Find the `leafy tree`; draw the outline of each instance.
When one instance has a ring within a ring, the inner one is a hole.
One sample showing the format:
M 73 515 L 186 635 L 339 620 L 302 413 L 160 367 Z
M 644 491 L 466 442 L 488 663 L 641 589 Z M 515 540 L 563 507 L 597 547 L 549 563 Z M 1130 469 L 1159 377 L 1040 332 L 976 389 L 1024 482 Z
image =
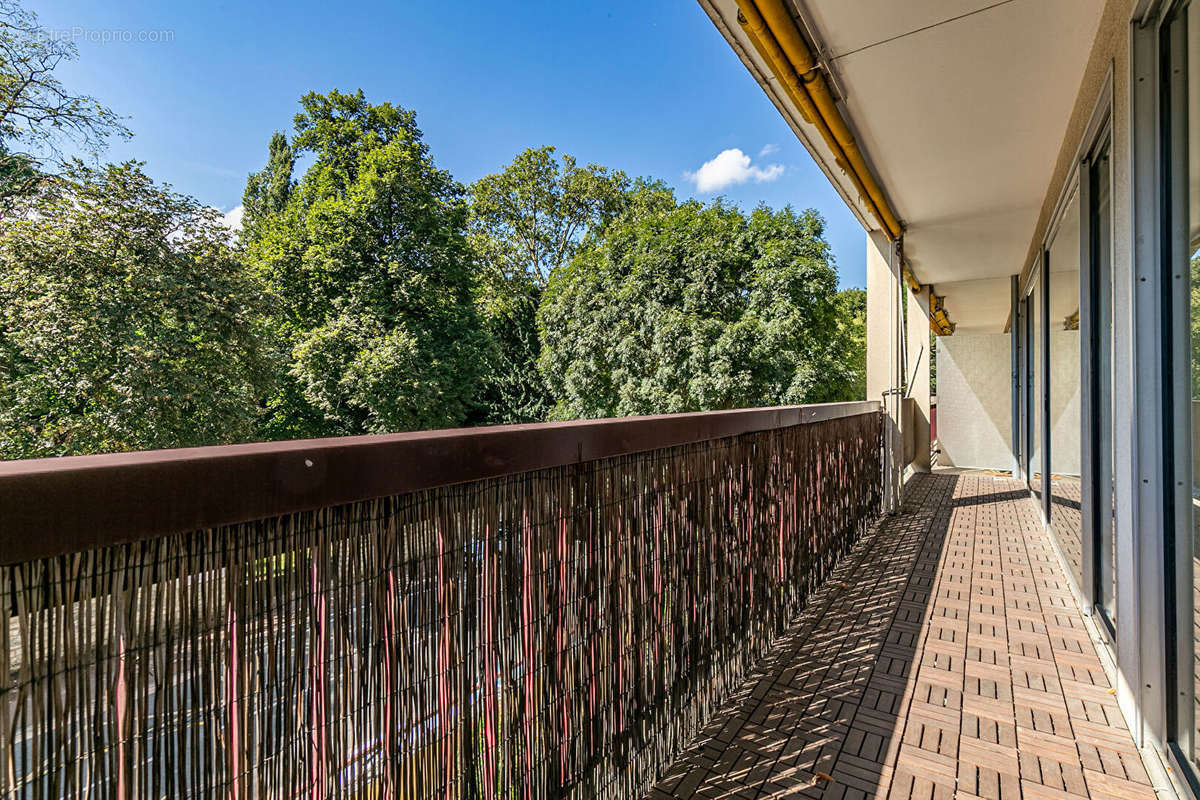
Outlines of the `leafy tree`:
M 571 260 L 588 231 L 610 219 L 623 203 L 629 180 L 623 173 L 592 164 L 581 168 L 570 154 L 556 160 L 554 147 L 544 147 L 522 151 L 501 172 L 481 178 L 471 186 L 471 242 L 480 266 L 479 311 L 495 348 L 481 388 L 481 406 L 486 422 L 524 422 L 544 420 L 553 401 L 537 367 L 540 349 L 535 315 L 550 274 Z
M 1193 400 L 1200 400 L 1200 249 L 1193 253 L 1190 264 L 1191 356 L 1191 370 L 1192 396 Z M 1200 476 L 1196 476 L 1196 482 L 1200 486 Z
M 117 115 L 90 96 L 72 93 L 53 75 L 60 63 L 78 58 L 73 42 L 55 36 L 38 23 L 37 16 L 12 0 L 0 0 L 0 198 L 28 195 L 40 184 L 47 161 L 60 168 L 64 165 L 63 147 L 68 145 L 93 155 L 102 150 L 110 136 L 129 137 L 129 133 Z
M 705 206 L 693 200 L 678 205 L 671 191 L 659 183 L 642 183 L 631 190 L 627 211 L 582 245 L 572 262 L 552 275 L 538 315 L 542 342 L 541 368 L 557 400 L 554 417 L 597 417 L 706 410 L 831 400 L 848 394 L 836 369 L 837 316 L 836 275 L 823 234 L 824 220 L 814 211 L 756 209 L 749 217 L 720 201 Z
M 833 334 L 828 343 L 825 356 L 826 368 L 822 373 L 816 393 L 825 402 L 866 400 L 866 293 L 863 289 L 849 288 L 838 293 L 834 301 L 836 309 Z
M 284 133 L 278 131 L 273 134 L 268 147 L 268 163 L 264 169 L 249 176 L 243 198 L 242 230 L 253 236 L 253 230 L 261 219 L 280 213 L 285 209 L 293 187 L 292 176 L 295 164 L 295 157 Z
M 253 322 L 259 294 L 230 250 L 218 213 L 151 181 L 134 162 L 98 169 L 76 162 L 67 166 L 61 179 L 33 196 L 19 214 L 0 223 L 0 457 L 19 458 L 220 443 L 250 439 L 266 378 Z
M 445 427 L 463 423 L 476 392 L 479 365 L 487 346 L 473 306 L 473 266 L 466 233 L 468 213 L 464 190 L 447 172 L 436 169 L 412 112 L 387 103 L 370 105 L 361 93 L 334 92 L 304 95 L 289 150 L 279 136 L 272 139 L 271 164 L 248 181 L 247 196 L 256 200 L 252 221 L 242 239 L 246 259 L 272 292 L 272 310 L 267 322 L 275 343 L 279 388 L 269 405 L 262 434 L 271 439 Z M 303 176 L 293 184 L 290 170 L 296 158 L 313 160 Z

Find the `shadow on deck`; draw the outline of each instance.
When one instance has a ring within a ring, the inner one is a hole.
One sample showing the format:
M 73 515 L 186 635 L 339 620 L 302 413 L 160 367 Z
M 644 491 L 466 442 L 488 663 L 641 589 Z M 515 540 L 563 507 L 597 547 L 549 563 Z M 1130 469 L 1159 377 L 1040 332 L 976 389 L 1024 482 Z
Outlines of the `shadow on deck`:
M 908 485 L 903 514 L 883 521 L 859 543 L 754 675 L 672 766 L 650 798 L 953 798 L 1154 797 L 1152 789 L 1066 579 L 1024 487 L 1016 481 L 975 475 L 915 475 Z

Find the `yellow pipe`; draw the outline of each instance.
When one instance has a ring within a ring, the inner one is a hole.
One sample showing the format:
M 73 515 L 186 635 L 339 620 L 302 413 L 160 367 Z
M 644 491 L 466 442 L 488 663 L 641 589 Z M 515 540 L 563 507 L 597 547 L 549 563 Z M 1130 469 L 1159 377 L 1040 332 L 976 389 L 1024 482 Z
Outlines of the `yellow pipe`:
M 738 18 L 748 37 L 795 105 L 804 121 L 814 125 L 834 155 L 835 162 L 851 180 L 860 197 L 892 241 L 900 237 L 902 228 L 869 167 L 847 123 L 837 108 L 826 79 L 817 68 L 815 57 L 797 29 L 792 18 L 780 0 L 736 0 L 740 11 Z M 921 284 L 908 266 L 902 265 L 902 276 L 914 294 L 921 292 Z
M 803 79 L 804 87 L 846 159 L 865 187 L 868 195 L 879 213 L 880 221 L 893 239 L 899 236 L 901 229 L 899 221 L 885 198 L 882 190 L 868 166 L 852 132 L 837 107 L 824 75 L 817 69 L 815 57 L 798 30 L 792 17 L 781 0 L 738 0 L 738 6 L 745 12 L 745 5 L 754 5 L 767 28 L 775 37 L 796 73 Z
M 738 0 L 740 11 L 738 20 L 745 30 L 747 36 L 793 102 L 804 121 L 813 124 L 834 153 L 835 161 L 851 180 L 860 197 L 868 206 L 873 215 L 883 224 L 890 238 L 895 239 L 899 232 L 890 231 L 884 222 L 885 217 L 876 205 L 858 173 L 841 154 L 836 138 L 817 109 L 799 77 L 751 0 Z
M 954 326 L 949 319 L 943 305 L 944 297 L 935 295 L 931 289 L 930 300 L 930 325 L 932 330 L 939 335 L 948 335 L 952 334 L 954 330 Z

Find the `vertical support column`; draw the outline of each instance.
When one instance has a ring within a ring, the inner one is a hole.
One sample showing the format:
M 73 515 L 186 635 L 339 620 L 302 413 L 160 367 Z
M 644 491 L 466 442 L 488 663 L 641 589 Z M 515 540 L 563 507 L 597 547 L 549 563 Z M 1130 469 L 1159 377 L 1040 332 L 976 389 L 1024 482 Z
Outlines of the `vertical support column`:
M 866 400 L 881 400 L 884 392 L 892 387 L 891 368 L 891 356 L 894 346 L 889 319 L 891 311 L 893 284 L 893 278 L 889 267 L 888 254 L 889 244 L 885 237 L 867 232 L 866 240 Z
M 903 440 L 899 424 L 900 348 L 903 342 L 899 300 L 900 263 L 894 251 L 894 243 L 881 233 L 868 232 L 866 245 L 867 321 L 866 382 L 868 400 L 884 400 L 885 438 L 884 510 L 891 514 L 896 511 L 899 501 L 900 474 L 904 468 L 902 460 Z
M 931 414 L 930 369 L 931 358 L 930 335 L 931 331 L 930 322 L 931 286 L 922 286 L 920 292 L 914 294 L 906 287 L 902 287 L 903 291 L 909 292 L 906 331 L 908 359 L 907 396 L 914 401 L 911 417 L 904 420 L 904 424 L 911 425 L 911 432 L 905 432 L 906 440 L 910 435 L 915 443 L 915 449 L 911 467 L 917 472 L 929 472 L 931 468 L 930 418 Z

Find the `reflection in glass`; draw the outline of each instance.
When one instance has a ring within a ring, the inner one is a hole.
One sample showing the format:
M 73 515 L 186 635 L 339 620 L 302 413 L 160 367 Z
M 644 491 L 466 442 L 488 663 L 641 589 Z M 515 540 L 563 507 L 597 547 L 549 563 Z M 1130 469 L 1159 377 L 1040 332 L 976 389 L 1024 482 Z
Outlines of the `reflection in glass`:
M 1191 670 L 1182 671 L 1185 676 L 1190 673 L 1193 683 L 1192 748 L 1200 741 L 1200 710 L 1195 709 L 1196 698 L 1200 698 L 1200 442 L 1200 16 L 1194 2 L 1174 23 L 1173 40 L 1177 48 L 1180 44 L 1179 31 L 1185 31 L 1187 73 L 1185 86 L 1187 111 L 1184 121 L 1188 171 L 1184 179 L 1187 190 L 1187 249 L 1190 253 L 1190 367 L 1192 439 L 1191 455 L 1192 469 L 1192 534 L 1191 548 L 1193 585 L 1185 589 L 1192 594 L 1192 611 L 1191 630 L 1180 632 L 1180 641 L 1191 640 L 1194 654 Z
M 1042 492 L 1042 383 L 1042 342 L 1044 334 L 1041 309 L 1042 297 L 1040 274 L 1033 277 L 1033 289 L 1028 298 L 1029 324 L 1030 333 L 1029 340 L 1029 413 L 1031 438 L 1030 445 L 1030 455 L 1028 471 L 1030 488 L 1040 500 Z
M 1051 525 L 1053 533 L 1077 583 L 1082 585 L 1082 522 L 1080 484 L 1081 466 L 1081 379 L 1080 366 L 1081 348 L 1079 328 L 1080 312 L 1080 214 L 1078 193 L 1074 193 L 1066 206 L 1049 248 L 1049 278 L 1050 414 L 1049 421 L 1050 431 Z
M 1097 569 L 1096 601 L 1108 622 L 1116 627 L 1116 558 L 1113 450 L 1115 439 L 1113 435 L 1113 382 L 1115 375 L 1112 362 L 1113 302 L 1111 258 L 1112 245 L 1111 168 L 1110 164 L 1111 140 L 1107 139 L 1095 148 L 1088 165 L 1090 188 L 1090 267 L 1093 289 L 1092 360 L 1095 378 L 1093 401 L 1095 420 L 1095 468 L 1091 478 L 1095 493 L 1093 516 Z

